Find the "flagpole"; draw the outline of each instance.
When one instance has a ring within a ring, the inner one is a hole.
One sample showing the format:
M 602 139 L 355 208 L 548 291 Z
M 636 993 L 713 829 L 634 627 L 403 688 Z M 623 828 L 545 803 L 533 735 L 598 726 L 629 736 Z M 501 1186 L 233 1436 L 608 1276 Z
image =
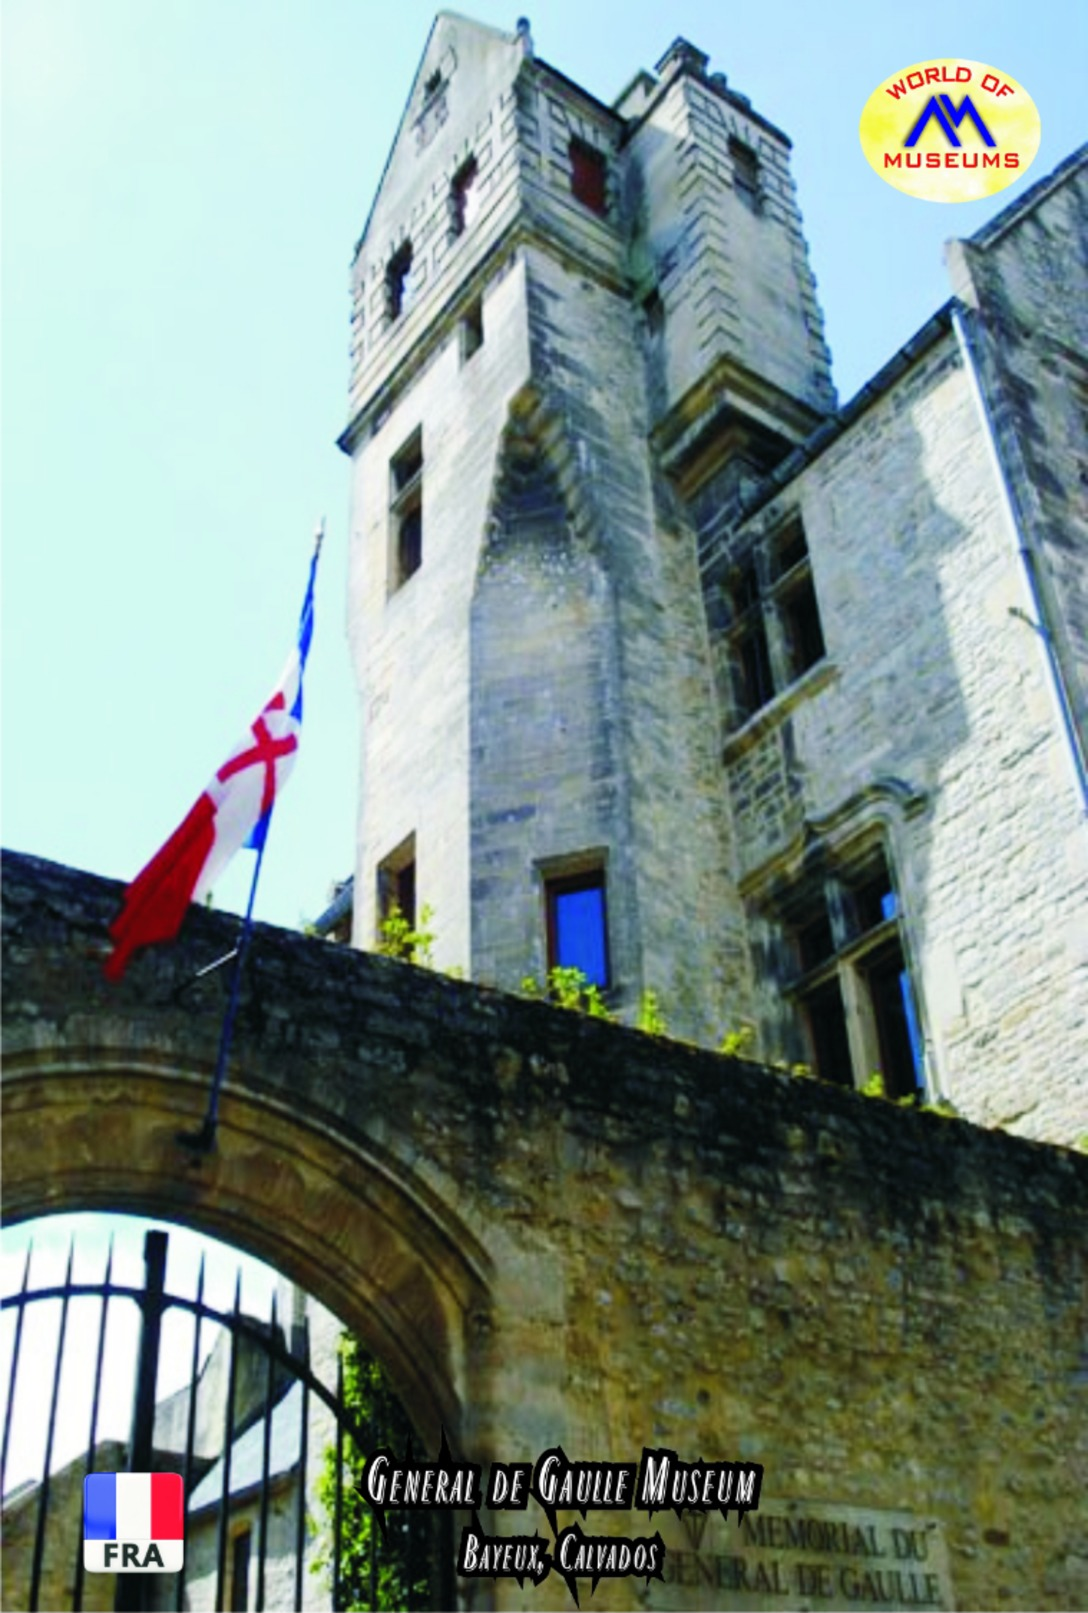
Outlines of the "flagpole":
M 226 1072 L 240 997 L 242 972 L 252 932 L 255 899 L 274 809 L 273 802 L 259 844 L 246 909 L 235 950 L 230 993 L 221 1031 L 216 1064 L 204 1119 L 198 1132 L 178 1132 L 175 1137 L 179 1143 L 197 1153 L 207 1153 L 214 1149 L 218 1122 L 219 1098 Z M 314 541 L 314 564 L 319 556 L 324 534 L 324 518 L 317 525 Z
M 178 1141 L 198 1152 L 208 1152 L 214 1147 L 218 1120 L 219 1096 L 226 1070 L 240 997 L 241 975 L 252 930 L 252 918 L 256 893 L 271 821 L 270 816 L 267 828 L 257 853 L 247 906 L 235 952 L 230 993 L 221 1032 L 216 1065 L 203 1124 L 197 1133 L 178 1133 Z

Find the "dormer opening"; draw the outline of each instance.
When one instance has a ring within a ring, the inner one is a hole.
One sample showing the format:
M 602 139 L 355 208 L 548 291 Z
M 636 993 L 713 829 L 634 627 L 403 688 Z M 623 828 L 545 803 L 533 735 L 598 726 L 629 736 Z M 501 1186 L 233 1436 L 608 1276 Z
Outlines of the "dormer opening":
M 397 320 L 410 304 L 410 278 L 413 260 L 412 242 L 406 239 L 390 259 L 386 269 L 386 312 L 390 322 Z
M 729 151 L 733 166 L 734 189 L 738 197 L 752 212 L 759 214 L 762 210 L 762 184 L 759 158 L 754 148 L 733 136 L 729 142 Z
M 450 238 L 459 237 L 469 227 L 477 213 L 479 205 L 478 166 L 475 156 L 470 156 L 458 169 L 451 182 L 449 197 Z
M 576 199 L 589 209 L 602 216 L 607 214 L 607 162 L 604 152 L 575 137 L 570 140 L 569 152 L 571 167 L 571 190 Z

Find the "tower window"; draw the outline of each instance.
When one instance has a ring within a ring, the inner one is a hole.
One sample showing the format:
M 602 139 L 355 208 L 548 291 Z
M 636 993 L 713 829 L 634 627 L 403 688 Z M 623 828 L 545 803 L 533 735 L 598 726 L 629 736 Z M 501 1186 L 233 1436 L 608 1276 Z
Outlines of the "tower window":
M 390 514 L 391 536 L 391 592 L 396 591 L 420 568 L 422 561 L 422 504 L 423 462 L 421 430 L 417 430 L 391 462 L 391 499 Z
M 647 334 L 653 337 L 660 336 L 665 326 L 665 309 L 663 301 L 657 288 L 653 288 L 642 301 L 642 308 Z
M 450 235 L 454 239 L 464 233 L 477 214 L 479 205 L 478 168 L 475 157 L 470 157 L 459 169 L 452 180 L 449 195 Z
M 462 363 L 467 362 L 484 343 L 483 309 L 482 298 L 477 298 L 467 310 L 461 322 L 461 355 Z
M 411 304 L 411 272 L 413 260 L 412 242 L 406 240 L 389 261 L 386 270 L 386 309 L 389 322 L 397 321 Z
M 604 868 L 597 866 L 580 872 L 552 877 L 545 880 L 548 968 L 578 968 L 590 983 L 606 990 L 610 983 Z
M 408 930 L 415 930 L 417 911 L 416 876 L 416 846 L 414 832 L 382 861 L 378 868 L 377 883 L 378 932 L 381 939 L 384 924 L 395 914 L 405 921 Z
M 604 154 L 589 144 L 577 138 L 572 138 L 569 148 L 571 168 L 571 190 L 576 199 L 588 208 L 602 216 L 607 213 L 607 163 Z
M 734 189 L 739 199 L 753 212 L 759 214 L 762 210 L 762 189 L 760 163 L 755 149 L 735 137 L 730 139 L 729 149 L 733 167 Z

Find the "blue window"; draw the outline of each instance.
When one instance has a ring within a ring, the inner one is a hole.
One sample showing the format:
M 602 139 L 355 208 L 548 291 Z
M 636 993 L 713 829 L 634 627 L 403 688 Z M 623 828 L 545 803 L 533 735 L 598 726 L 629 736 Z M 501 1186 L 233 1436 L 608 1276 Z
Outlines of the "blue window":
M 571 967 L 579 969 L 590 983 L 604 989 L 610 985 L 604 872 L 600 868 L 577 874 L 550 879 L 546 883 L 548 946 L 548 968 Z

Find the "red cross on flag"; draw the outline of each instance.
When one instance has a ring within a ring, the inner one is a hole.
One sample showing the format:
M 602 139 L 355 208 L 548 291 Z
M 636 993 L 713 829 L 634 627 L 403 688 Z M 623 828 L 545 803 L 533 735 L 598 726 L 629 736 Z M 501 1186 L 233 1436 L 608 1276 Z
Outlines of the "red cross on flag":
M 109 928 L 115 946 L 104 967 L 107 979 L 120 979 L 135 948 L 175 938 L 191 901 L 202 902 L 227 864 L 244 845 L 262 848 L 274 803 L 295 762 L 301 730 L 303 673 L 313 631 L 313 598 L 318 552 L 316 546 L 299 624 L 298 642 L 278 683 L 243 739 L 212 779 L 179 827 L 126 889 L 123 908 Z

